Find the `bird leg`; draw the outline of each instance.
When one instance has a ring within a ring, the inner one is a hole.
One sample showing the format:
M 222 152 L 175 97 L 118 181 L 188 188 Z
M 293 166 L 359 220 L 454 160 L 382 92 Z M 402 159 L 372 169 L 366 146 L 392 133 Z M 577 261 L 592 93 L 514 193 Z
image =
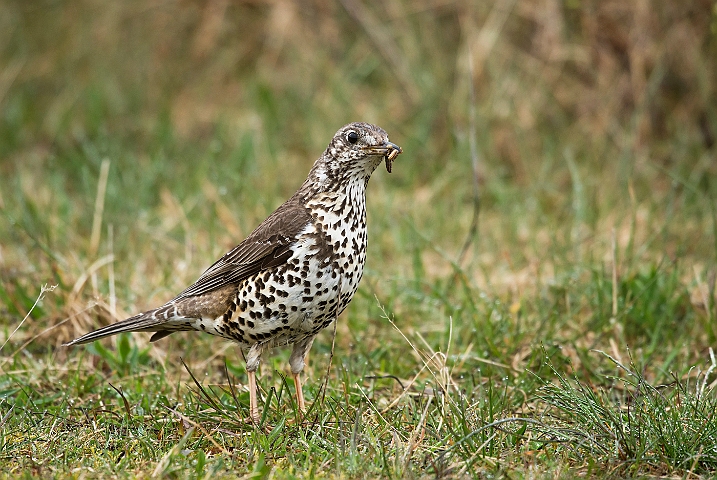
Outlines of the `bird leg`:
M 306 356 L 313 343 L 315 336 L 314 337 L 306 338 L 295 343 L 289 361 L 295 384 L 297 406 L 301 415 L 306 412 L 305 400 L 303 394 L 301 378 L 301 373 L 305 365 Z
M 250 403 L 250 407 L 249 411 L 250 421 L 257 425 L 261 422 L 261 418 L 258 407 L 257 398 L 256 371 L 247 371 L 249 385 Z
M 298 408 L 302 415 L 306 412 L 305 401 L 303 394 L 301 379 L 301 371 L 293 374 L 295 384 L 296 396 Z
M 256 372 L 259 366 L 262 354 L 266 348 L 266 344 L 262 343 L 257 343 L 251 347 L 245 356 L 246 362 L 246 368 L 248 377 L 250 400 L 250 411 L 249 409 L 250 420 L 257 425 L 261 422 L 261 417 L 258 406 L 257 397 L 257 391 Z

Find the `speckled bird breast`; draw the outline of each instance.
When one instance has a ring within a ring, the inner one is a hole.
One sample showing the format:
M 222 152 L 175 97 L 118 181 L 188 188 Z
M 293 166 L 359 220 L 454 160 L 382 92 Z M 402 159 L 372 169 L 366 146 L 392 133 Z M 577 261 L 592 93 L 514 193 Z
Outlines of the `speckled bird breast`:
M 228 314 L 213 321 L 202 320 L 197 329 L 233 340 L 247 348 L 259 342 L 265 342 L 271 346 L 279 346 L 294 343 L 302 339 L 315 336 L 320 330 L 327 327 L 347 306 L 356 292 L 361 279 L 366 258 L 367 238 L 365 200 L 362 192 L 347 187 L 342 193 L 319 196 L 307 203 L 312 218 L 292 246 L 292 255 L 285 264 L 259 273 L 240 282 L 237 287 L 233 308 Z

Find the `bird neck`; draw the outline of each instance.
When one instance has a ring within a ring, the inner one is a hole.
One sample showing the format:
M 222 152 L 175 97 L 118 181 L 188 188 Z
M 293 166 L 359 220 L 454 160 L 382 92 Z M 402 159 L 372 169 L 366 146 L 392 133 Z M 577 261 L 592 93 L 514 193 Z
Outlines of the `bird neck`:
M 372 173 L 381 162 L 381 157 L 371 158 L 364 162 L 358 162 L 348 168 L 339 161 L 325 158 L 326 154 L 315 163 L 300 190 L 305 198 L 327 195 L 337 197 L 344 195 L 357 198 L 364 198 L 367 185 Z

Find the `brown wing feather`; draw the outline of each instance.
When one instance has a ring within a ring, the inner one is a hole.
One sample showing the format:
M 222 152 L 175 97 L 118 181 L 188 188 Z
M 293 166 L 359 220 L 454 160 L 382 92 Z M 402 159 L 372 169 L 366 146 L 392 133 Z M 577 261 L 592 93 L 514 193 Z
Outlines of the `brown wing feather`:
M 263 270 L 283 264 L 293 255 L 291 248 L 299 234 L 312 219 L 306 208 L 294 202 L 294 197 L 280 207 L 263 222 L 243 241 L 237 246 L 228 252 L 204 272 L 195 283 L 178 295 L 177 299 L 198 295 L 221 288 L 227 285 L 235 284 L 246 278 Z

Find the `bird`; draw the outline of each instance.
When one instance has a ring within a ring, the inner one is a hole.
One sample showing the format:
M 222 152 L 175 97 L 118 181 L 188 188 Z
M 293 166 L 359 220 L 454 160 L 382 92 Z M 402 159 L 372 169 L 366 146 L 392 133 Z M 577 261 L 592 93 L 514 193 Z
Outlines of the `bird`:
M 321 156 L 314 163 L 306 179 L 297 191 L 271 214 L 240 243 L 217 260 L 192 284 L 164 305 L 90 332 L 64 344 L 70 346 L 88 343 L 123 332 L 153 332 L 149 342 L 154 342 L 178 331 L 200 331 L 231 340 L 238 344 L 246 362 L 250 402 L 248 419 L 259 425 L 260 417 L 257 401 L 256 373 L 264 353 L 276 347 L 292 345 L 289 362 L 295 386 L 295 396 L 299 412 L 306 412 L 301 376 L 307 354 L 319 332 L 337 320 L 354 296 L 363 274 L 367 251 L 366 190 L 371 175 L 384 159 L 389 174 L 393 160 L 404 150 L 389 140 L 386 131 L 375 125 L 355 121 L 344 126 L 337 131 Z

